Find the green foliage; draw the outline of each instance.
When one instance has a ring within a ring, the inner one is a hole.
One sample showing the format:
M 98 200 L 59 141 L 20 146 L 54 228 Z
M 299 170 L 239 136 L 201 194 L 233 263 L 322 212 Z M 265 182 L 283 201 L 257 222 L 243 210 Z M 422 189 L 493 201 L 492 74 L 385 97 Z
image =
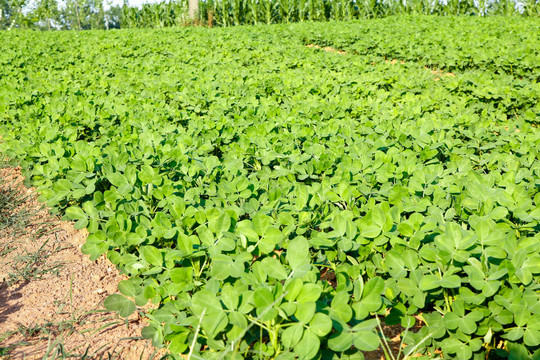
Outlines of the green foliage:
M 79 30 L 120 28 L 121 5 L 111 6 L 105 11 L 103 0 L 68 0 L 60 3 L 56 0 L 41 0 L 34 2 L 30 2 L 26 0 L 0 0 L 0 29 L 27 28 L 33 28 L 43 30 L 66 30 L 75 29 Z
M 104 305 L 126 316 L 151 301 L 155 306 L 143 335 L 175 354 L 192 354 L 193 358 L 357 358 L 380 345 L 377 318 L 409 328 L 414 315 L 423 317 L 425 326 L 418 332 L 404 332 L 405 355 L 416 351 L 464 359 L 481 359 L 490 354 L 510 358 L 535 358 L 540 341 L 540 293 L 538 283 L 540 271 L 540 162 L 538 61 L 538 26 L 529 19 L 437 18 L 431 33 L 473 30 L 494 63 L 452 67 L 440 55 L 445 45 L 410 18 L 392 18 L 383 23 L 391 33 L 415 34 L 426 55 L 415 62 L 416 49 L 396 36 L 371 52 L 338 54 L 305 47 L 306 38 L 323 45 L 334 45 L 340 28 L 351 49 L 359 49 L 381 29 L 381 21 L 318 25 L 325 33 L 314 38 L 311 24 L 212 29 L 204 28 L 44 34 L 25 32 L 5 33 L 0 44 L 0 126 L 2 154 L 18 161 L 46 203 L 91 233 L 82 250 L 94 259 L 104 254 L 130 277 Z M 470 38 L 447 35 L 456 50 L 451 56 L 467 60 Z M 432 53 L 438 64 L 456 71 L 452 77 L 426 70 Z M 385 46 L 391 46 L 405 63 L 384 62 Z M 524 55 L 522 42 L 489 30 L 495 27 L 512 30 L 514 39 L 530 39 Z
M 59 12 L 58 7 L 56 0 L 40 0 L 35 10 L 35 15 L 41 20 L 46 23 L 42 26 L 51 31 L 51 26 L 54 19 L 58 17 Z
M 449 71 L 485 70 L 499 74 L 508 74 L 514 77 L 525 78 L 535 82 L 540 81 L 540 51 L 537 44 L 540 34 L 540 23 L 534 19 L 516 19 L 493 17 L 480 18 L 474 21 L 460 17 L 410 16 L 406 17 L 392 17 L 370 21 L 368 27 L 366 23 L 332 23 L 325 26 L 325 31 L 321 33 L 319 24 L 306 25 L 301 29 L 306 44 L 313 43 L 324 46 L 329 46 L 369 58 L 374 62 L 383 57 L 388 60 L 398 59 L 404 61 L 420 62 L 431 68 Z M 496 96 L 490 84 L 483 84 L 485 97 Z M 527 26 L 530 31 L 522 31 L 523 26 Z
M 93 29 L 138 28 L 157 28 L 192 25 L 223 26 L 301 22 L 341 21 L 359 19 L 385 18 L 389 16 L 404 15 L 485 16 L 499 15 L 510 16 L 535 17 L 540 16 L 540 0 L 450 0 L 446 1 L 411 0 L 407 1 L 393 0 L 368 0 L 352 1 L 330 0 L 207 0 L 199 2 L 199 14 L 195 20 L 188 18 L 188 0 L 171 0 L 154 3 L 145 3 L 139 6 L 130 6 L 127 0 L 121 5 L 109 6 L 106 11 L 102 0 L 67 0 L 59 5 L 57 0 L 40 0 L 34 3 L 23 0 L 0 0 L 0 29 L 25 28 L 35 28 L 45 30 L 64 29 L 88 30 Z
M 196 23 L 212 26 L 232 26 L 236 25 L 323 21 L 340 21 L 358 19 L 383 18 L 394 15 L 403 15 L 410 14 L 415 15 L 478 16 L 495 15 L 536 17 L 540 15 L 540 0 L 529 0 L 519 3 L 513 0 L 476 1 L 470 0 L 451 0 L 445 1 L 411 0 L 407 1 L 389 0 L 362 0 L 358 1 L 320 0 L 209 0 L 199 2 L 199 16 Z M 187 18 L 188 0 L 175 0 L 156 4 L 146 4 L 139 8 L 125 4 L 122 10 L 122 27 L 135 28 L 157 28 L 190 24 L 190 20 Z M 460 28 L 452 28 L 453 32 Z

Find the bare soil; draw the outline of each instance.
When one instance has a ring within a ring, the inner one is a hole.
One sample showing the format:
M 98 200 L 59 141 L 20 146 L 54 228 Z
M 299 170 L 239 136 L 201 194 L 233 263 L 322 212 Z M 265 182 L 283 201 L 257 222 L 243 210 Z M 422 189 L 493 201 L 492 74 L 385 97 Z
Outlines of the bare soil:
M 327 52 L 334 52 L 340 54 L 347 54 L 347 52 L 339 50 L 333 48 L 328 46 L 324 47 L 314 44 L 309 44 L 305 46 L 309 47 L 307 48 L 312 48 L 321 49 Z

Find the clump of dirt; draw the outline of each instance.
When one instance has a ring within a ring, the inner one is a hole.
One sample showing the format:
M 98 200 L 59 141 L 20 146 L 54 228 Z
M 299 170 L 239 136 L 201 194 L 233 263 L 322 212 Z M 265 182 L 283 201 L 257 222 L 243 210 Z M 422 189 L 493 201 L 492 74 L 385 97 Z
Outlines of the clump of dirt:
M 454 74 L 450 72 L 445 72 L 441 70 L 436 70 L 430 69 L 426 67 L 426 69 L 430 70 L 431 75 L 435 75 L 434 80 L 434 81 L 438 81 L 441 79 L 439 78 L 448 77 L 455 77 L 455 74 Z
M 328 46 L 324 47 L 314 44 L 309 44 L 305 46 L 309 47 L 307 48 L 312 48 L 321 49 L 327 52 L 332 52 L 340 54 L 347 54 L 347 52 L 339 50 L 333 48 Z
M 399 62 L 401 64 L 405 64 L 405 61 L 402 60 L 398 61 L 397 59 L 393 59 L 391 60 L 385 59 L 386 64 L 387 63 L 391 63 L 389 64 L 394 65 L 398 63 Z
M 118 283 L 125 278 L 104 256 L 93 262 L 79 251 L 86 239 L 88 232 L 74 229 L 72 224 L 52 215 L 38 202 L 35 190 L 25 188 L 22 184 L 23 178 L 19 169 L 0 169 L 0 190 L 16 194 L 18 199 L 24 200 L 12 211 L 21 216 L 14 216 L 18 220 L 9 226 L 0 227 L 0 358 L 15 359 L 41 359 L 46 355 L 50 358 L 64 358 L 72 356 L 88 359 L 159 359 L 165 352 L 155 350 L 145 339 L 140 338 L 141 329 L 146 325 L 138 312 L 127 319 L 119 318 L 116 314 L 104 310 L 103 301 L 109 295 L 116 292 Z

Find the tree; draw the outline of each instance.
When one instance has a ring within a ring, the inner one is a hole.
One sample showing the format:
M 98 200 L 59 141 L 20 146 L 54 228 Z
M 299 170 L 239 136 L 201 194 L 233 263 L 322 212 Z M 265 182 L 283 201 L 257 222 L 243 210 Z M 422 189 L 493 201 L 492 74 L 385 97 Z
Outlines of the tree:
M 81 30 L 82 28 L 81 23 L 81 19 L 79 11 L 79 7 L 78 0 L 66 0 L 65 6 L 61 12 L 61 20 L 63 29 L 77 29 Z
M 14 27 L 24 27 L 28 26 L 28 22 L 23 12 L 23 8 L 25 8 L 27 4 L 28 0 L 0 0 L 0 10 L 2 13 L 0 17 L 0 25 L 9 30 Z
M 10 19 L 13 15 L 13 9 L 9 1 L 7 0 L 0 0 L 0 29 L 4 29 L 8 28 L 11 22 Z
M 122 7 L 118 5 L 114 6 L 109 5 L 109 7 L 105 14 L 105 27 L 107 30 L 112 29 L 119 29 L 121 26 L 122 11 Z
M 107 16 L 104 7 L 103 0 L 67 0 L 66 5 L 62 12 L 62 23 L 64 29 L 77 29 L 81 30 L 96 29 L 103 29 L 107 28 L 107 21 L 117 21 L 119 20 L 114 20 Z
M 90 29 L 105 29 L 105 13 L 103 4 L 103 0 L 87 0 L 85 4 L 88 9 L 88 13 L 90 24 Z
M 188 11 L 189 18 L 194 21 L 196 20 L 199 14 L 199 1 L 197 0 L 189 0 Z
M 34 12 L 37 17 L 38 22 L 45 22 L 48 30 L 51 30 L 51 26 L 54 21 L 55 23 L 58 18 L 59 13 L 58 6 L 56 0 L 40 0 Z

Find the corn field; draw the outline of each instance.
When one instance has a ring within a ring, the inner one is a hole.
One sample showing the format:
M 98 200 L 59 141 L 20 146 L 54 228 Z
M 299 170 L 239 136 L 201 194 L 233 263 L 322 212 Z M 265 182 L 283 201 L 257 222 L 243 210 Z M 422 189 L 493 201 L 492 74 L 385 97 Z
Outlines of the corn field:
M 540 16 L 540 0 L 526 0 L 522 2 L 516 2 L 512 0 L 498 0 L 494 1 L 484 0 L 388 0 L 356 0 L 350 1 L 336 0 L 201 0 L 199 16 L 196 23 L 207 26 L 230 26 L 250 24 L 263 24 L 314 21 L 331 21 L 376 18 L 402 14 L 447 15 L 461 15 L 482 16 L 497 15 Z M 140 8 L 125 5 L 122 9 L 121 27 L 128 28 L 166 27 L 184 25 L 190 22 L 187 15 L 188 5 L 188 0 L 175 0 L 156 4 L 145 4 Z

